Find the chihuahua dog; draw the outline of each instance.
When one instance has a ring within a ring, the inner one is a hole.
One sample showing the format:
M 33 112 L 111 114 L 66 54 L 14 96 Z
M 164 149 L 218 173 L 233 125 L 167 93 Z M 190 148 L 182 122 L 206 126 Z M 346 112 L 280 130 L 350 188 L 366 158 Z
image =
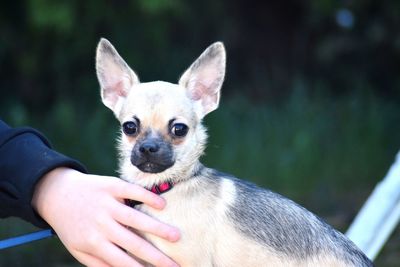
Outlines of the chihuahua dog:
M 122 179 L 142 186 L 158 194 L 162 194 L 168 204 L 161 212 L 139 203 L 131 203 L 138 209 L 162 221 L 179 228 L 181 232 L 181 240 L 175 243 L 170 243 L 151 234 L 141 233 L 148 240 L 181 266 L 239 266 L 244 267 L 269 266 L 373 266 L 372 262 L 348 239 L 305 208 L 278 194 L 202 165 L 199 160 L 205 149 L 207 134 L 202 122 L 204 116 L 218 107 L 221 87 L 224 79 L 226 56 L 222 42 L 217 42 L 208 47 L 200 56 L 183 74 L 177 84 L 160 81 L 141 83 L 135 73 L 121 57 L 109 41 L 102 38 L 97 47 L 96 64 L 97 76 L 100 83 L 102 102 L 111 109 L 121 124 L 121 136 L 119 141 L 120 161 L 120 171 Z

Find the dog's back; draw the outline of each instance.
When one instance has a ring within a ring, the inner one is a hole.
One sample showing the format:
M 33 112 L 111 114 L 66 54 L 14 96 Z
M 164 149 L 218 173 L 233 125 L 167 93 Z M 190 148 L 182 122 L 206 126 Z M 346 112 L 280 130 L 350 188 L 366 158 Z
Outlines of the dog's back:
M 222 179 L 229 179 L 234 183 L 236 192 L 235 200 L 228 213 L 228 217 L 233 223 L 235 227 L 244 237 L 260 244 L 272 251 L 277 255 L 280 263 L 282 266 L 282 260 L 286 258 L 288 263 L 294 266 L 373 266 L 369 259 L 350 241 L 340 233 L 324 222 L 312 213 L 290 200 L 278 194 L 268 190 L 264 190 L 250 183 L 245 182 L 224 174 L 221 174 Z

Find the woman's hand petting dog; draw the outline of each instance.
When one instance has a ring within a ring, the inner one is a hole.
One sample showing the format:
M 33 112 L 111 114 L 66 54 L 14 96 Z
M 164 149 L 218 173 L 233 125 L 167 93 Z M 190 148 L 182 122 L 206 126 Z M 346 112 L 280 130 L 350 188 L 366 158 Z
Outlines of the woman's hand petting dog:
M 173 261 L 163 254 L 142 238 L 127 228 L 128 227 L 153 234 L 169 241 L 174 242 L 181 238 L 178 230 L 123 204 L 125 199 L 133 199 L 144 203 L 156 209 L 163 209 L 166 204 L 162 198 L 139 186 L 125 182 L 117 178 L 111 177 L 84 174 L 68 168 L 58 168 L 48 173 L 40 181 L 36 187 L 32 201 L 32 204 L 40 215 L 49 223 L 65 246 L 74 257 L 83 264 L 89 266 L 142 266 L 131 254 L 144 261 L 156 266 L 177 266 Z

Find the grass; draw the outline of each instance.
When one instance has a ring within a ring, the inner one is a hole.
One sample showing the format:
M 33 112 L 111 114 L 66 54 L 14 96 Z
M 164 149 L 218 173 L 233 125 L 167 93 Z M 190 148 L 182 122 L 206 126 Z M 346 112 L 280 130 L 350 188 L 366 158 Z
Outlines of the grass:
M 326 219 L 336 227 L 345 230 L 353 217 L 377 182 L 383 178 L 400 146 L 398 135 L 400 128 L 400 109 L 398 105 L 377 98 L 368 93 L 356 93 L 352 95 L 333 98 L 321 95 L 310 96 L 300 89 L 294 92 L 287 102 L 279 105 L 254 104 L 242 97 L 223 98 L 219 109 L 206 117 L 205 122 L 209 130 L 209 145 L 202 160 L 207 165 L 249 180 L 283 194 L 299 202 Z M 104 108 L 100 103 L 89 110 L 83 107 L 76 107 L 68 101 L 62 101 L 43 116 L 32 115 L 17 103 L 12 104 L 3 118 L 13 125 L 28 124 L 41 130 L 52 142 L 56 149 L 85 163 L 91 172 L 114 175 L 117 166 L 114 140 L 118 131 L 118 125 L 111 112 Z M 1 252 L 0 266 L 39 266 L 45 257 L 47 266 L 74 266 L 74 261 L 56 240 L 48 240 Z M 3 220 L 0 225 L 0 237 L 22 233 L 30 227 L 15 220 Z M 384 259 L 378 261 L 380 266 L 394 266 Z M 387 246 L 392 250 L 399 247 L 398 241 Z

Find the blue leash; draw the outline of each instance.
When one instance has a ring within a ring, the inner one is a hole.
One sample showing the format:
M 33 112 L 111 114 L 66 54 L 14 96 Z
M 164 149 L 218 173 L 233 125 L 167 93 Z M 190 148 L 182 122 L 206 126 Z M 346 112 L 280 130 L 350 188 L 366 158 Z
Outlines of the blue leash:
M 0 250 L 2 250 L 8 248 L 13 247 L 27 243 L 43 239 L 50 237 L 54 235 L 54 232 L 50 229 L 46 229 L 48 230 L 43 230 L 32 233 L 3 240 L 0 240 Z

